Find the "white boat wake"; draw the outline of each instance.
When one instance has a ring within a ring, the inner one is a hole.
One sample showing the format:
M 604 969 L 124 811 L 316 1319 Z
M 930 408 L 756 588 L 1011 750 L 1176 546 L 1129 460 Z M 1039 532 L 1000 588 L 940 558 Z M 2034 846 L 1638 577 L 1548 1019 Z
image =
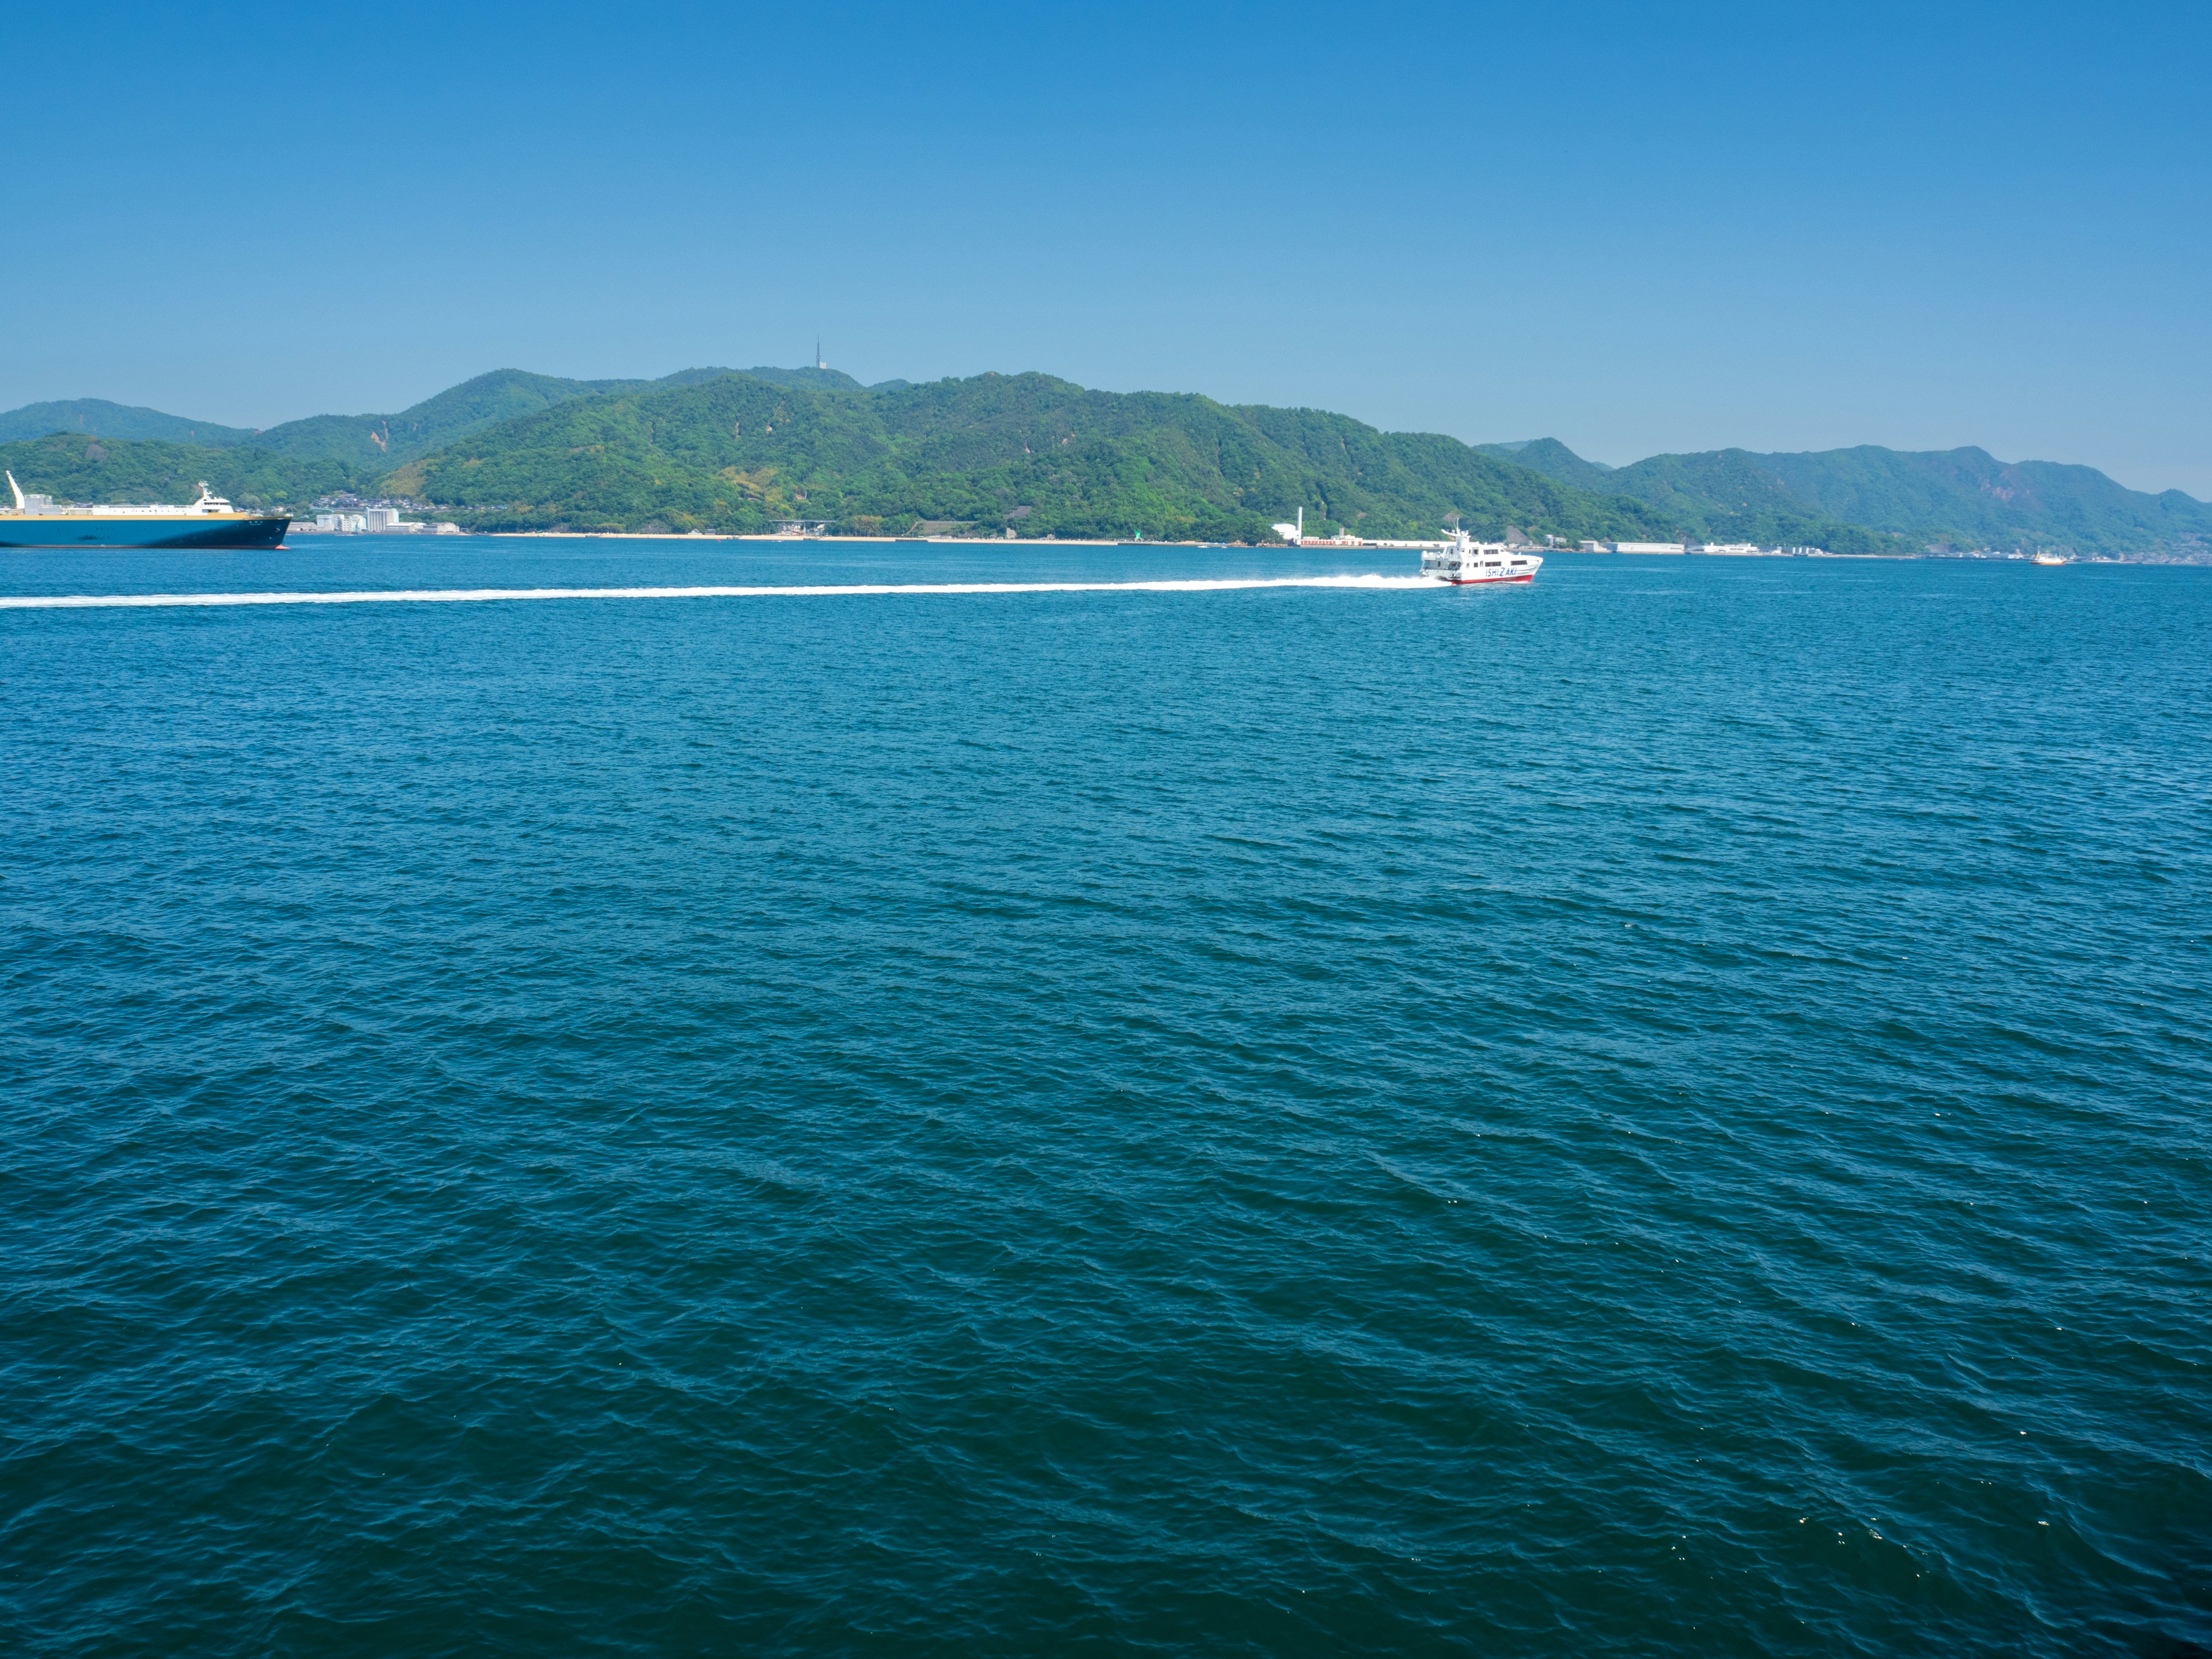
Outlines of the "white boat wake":
M 1379 590 L 1437 588 L 1441 585 L 1431 577 L 1368 574 L 1260 579 L 1179 580 L 1115 582 L 886 584 L 784 586 L 736 586 L 168 593 L 87 595 L 0 595 L 0 610 L 414 603 L 467 603 L 569 599 L 616 599 L 1119 592 L 1197 592 L 1271 588 L 1318 588 Z

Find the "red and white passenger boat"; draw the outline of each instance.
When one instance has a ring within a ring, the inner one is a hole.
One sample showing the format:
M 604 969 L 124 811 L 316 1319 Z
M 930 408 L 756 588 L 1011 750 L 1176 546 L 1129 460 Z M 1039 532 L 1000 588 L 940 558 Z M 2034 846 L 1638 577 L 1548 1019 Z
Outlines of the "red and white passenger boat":
M 1455 585 L 1494 582 L 1530 582 L 1544 561 L 1528 547 L 1475 542 L 1463 531 L 1455 529 L 1450 540 L 1424 550 L 1421 574 Z

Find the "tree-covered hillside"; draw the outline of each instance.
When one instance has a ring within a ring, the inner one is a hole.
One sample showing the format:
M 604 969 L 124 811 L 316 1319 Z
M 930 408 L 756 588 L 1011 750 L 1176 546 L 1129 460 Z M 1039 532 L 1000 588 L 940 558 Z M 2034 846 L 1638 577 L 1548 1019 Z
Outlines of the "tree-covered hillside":
M 2088 467 L 1997 461 L 1978 448 L 1922 454 L 1867 447 L 1814 453 L 1760 454 L 1738 449 L 1656 456 L 1617 469 L 1583 459 L 1554 439 L 1474 447 L 1435 434 L 1389 434 L 1322 410 L 1228 406 L 1198 395 L 1094 392 L 1038 373 L 866 386 L 848 374 L 812 368 L 684 370 L 656 380 L 573 380 L 507 369 L 481 375 L 395 416 L 319 416 L 253 434 L 94 400 L 34 405 L 0 416 L 0 453 L 27 489 L 89 501 L 187 500 L 201 477 L 243 505 L 299 509 L 336 489 L 422 499 L 475 528 L 761 530 L 782 519 L 823 520 L 847 533 L 904 533 L 918 522 L 1046 536 L 1255 541 L 1303 507 L 1309 528 L 1393 538 L 1431 536 L 1453 514 L 1477 533 L 1810 544 L 1846 553 L 1918 551 L 1925 546 L 2065 546 L 2092 553 L 2212 556 L 2212 507 L 2180 492 L 2136 493 Z M 66 429 L 41 437 L 23 429 L 52 420 Z
M 2003 464 L 1977 447 L 1930 453 L 1907 453 L 1865 446 L 1826 453 L 1774 454 L 1756 458 L 1802 499 L 1839 518 L 1960 544 L 2060 543 L 2090 551 L 2135 551 L 2212 539 L 2212 507 L 2176 489 L 2155 495 L 2130 490 L 2092 467 L 2038 461 Z
M 149 408 L 124 405 L 95 398 L 31 404 L 0 414 L 0 443 L 39 437 L 59 430 L 97 437 L 133 441 L 153 440 L 209 447 L 226 447 L 251 441 L 252 431 L 167 414 Z
M 256 447 L 285 455 L 341 461 L 370 471 L 386 471 L 469 434 L 574 399 L 648 386 L 648 380 L 581 381 L 503 368 L 475 377 L 394 415 L 315 416 L 271 428 L 255 437 Z
M 1475 446 L 1481 452 L 1579 487 L 1606 493 L 1608 476 L 1616 470 L 1605 464 L 1589 460 L 1578 456 L 1556 439 L 1545 438 L 1530 441 Z
M 1842 519 L 1802 500 L 1744 451 L 1725 450 L 1694 455 L 1656 457 L 1606 473 L 1604 489 L 1646 502 L 1699 537 L 1713 541 L 1821 546 L 1839 553 L 1917 552 L 1921 546 L 1880 529 Z
M 662 379 L 577 380 L 506 368 L 482 374 L 394 415 L 317 416 L 272 428 L 251 438 L 256 446 L 284 454 L 342 460 L 368 471 L 387 471 L 488 428 L 580 398 L 696 385 L 734 372 L 717 367 L 681 370 Z M 751 372 L 793 382 L 862 392 L 860 383 L 842 374 L 811 368 Z
M 1636 503 L 1592 496 L 1437 435 L 1385 434 L 1346 417 L 1308 410 L 1231 407 L 1190 394 L 1108 394 L 1035 374 L 987 376 L 879 390 L 780 384 L 737 374 L 689 386 L 578 400 L 481 432 L 400 471 L 392 485 L 484 527 L 747 529 L 790 517 L 823 520 L 855 532 L 902 532 L 919 520 L 1042 535 L 1251 540 L 1303 506 L 1311 529 L 1345 526 L 1367 536 L 1430 536 L 1449 513 L 1479 532 L 1501 535 L 1509 526 L 1572 538 L 1662 534 L 1664 520 Z
M 475 528 L 761 530 L 785 519 L 823 520 L 849 533 L 907 533 L 918 521 L 1034 536 L 1257 540 L 1303 507 L 1310 530 L 1425 538 L 1455 514 L 1476 533 L 1644 538 L 1668 534 L 1666 520 L 1634 501 L 1591 495 L 1435 434 L 1389 434 L 1323 411 L 1227 406 L 1199 396 L 1095 392 L 1039 374 L 866 387 L 834 371 L 805 369 L 761 374 L 690 370 L 659 383 L 585 384 L 508 373 L 483 376 L 389 421 L 392 452 L 517 405 L 527 407 L 393 467 L 340 417 L 322 417 L 222 449 L 57 434 L 0 447 L 24 488 L 66 501 L 188 501 L 202 477 L 241 505 L 301 511 L 319 495 L 340 489 L 424 499 Z
M 319 495 L 339 490 L 372 491 L 379 476 L 331 459 L 278 455 L 252 447 L 216 448 L 153 441 L 130 441 L 55 433 L 46 437 L 0 445 L 0 461 L 27 492 L 46 494 L 59 501 L 185 503 L 195 499 L 202 479 L 240 506 L 254 508 L 301 507 Z
M 1898 452 L 1872 446 L 1818 453 L 1761 454 L 1739 449 L 1655 456 L 1618 469 L 1601 469 L 1552 440 L 1506 448 L 1516 462 L 1552 477 L 1643 501 L 1700 535 L 1723 540 L 1820 543 L 1842 552 L 1897 548 L 2062 545 L 2092 553 L 2189 552 L 2212 548 L 2212 507 L 2177 490 L 2154 495 L 2130 490 L 2092 468 L 2041 462 L 2002 463 L 1978 448 L 1928 453 Z

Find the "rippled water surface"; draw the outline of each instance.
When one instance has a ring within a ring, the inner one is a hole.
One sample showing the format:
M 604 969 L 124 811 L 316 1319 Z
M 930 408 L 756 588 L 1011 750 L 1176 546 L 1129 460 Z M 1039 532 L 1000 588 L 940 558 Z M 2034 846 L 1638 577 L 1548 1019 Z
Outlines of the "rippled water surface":
M 2186 1655 L 2212 1643 L 2212 571 L 1554 556 L 1534 588 L 774 598 L 0 612 L 0 1635 L 27 1654 Z M 272 555 L 8 554 L 0 590 L 50 593 L 785 582 L 1060 580 L 1400 570 L 1404 555 L 327 539 Z

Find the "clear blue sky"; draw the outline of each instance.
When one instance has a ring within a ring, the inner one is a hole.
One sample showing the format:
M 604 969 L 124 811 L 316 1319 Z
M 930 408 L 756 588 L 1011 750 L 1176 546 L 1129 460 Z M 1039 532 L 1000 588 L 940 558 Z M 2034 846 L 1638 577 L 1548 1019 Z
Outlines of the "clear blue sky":
M 830 362 L 866 380 L 1041 368 L 1094 386 L 1201 391 L 1227 400 L 1310 404 L 1477 441 L 1549 434 L 1613 463 L 1664 450 L 1982 444 L 2001 457 L 2087 461 L 2140 488 L 2212 488 L 2212 6 L 1991 5 L 135 5 L 93 3 L 13 14 L 0 42 L 10 73 L 0 404 L 93 395 L 248 426 L 318 412 L 391 410 L 494 366 L 595 377 L 805 360 L 819 330 Z

